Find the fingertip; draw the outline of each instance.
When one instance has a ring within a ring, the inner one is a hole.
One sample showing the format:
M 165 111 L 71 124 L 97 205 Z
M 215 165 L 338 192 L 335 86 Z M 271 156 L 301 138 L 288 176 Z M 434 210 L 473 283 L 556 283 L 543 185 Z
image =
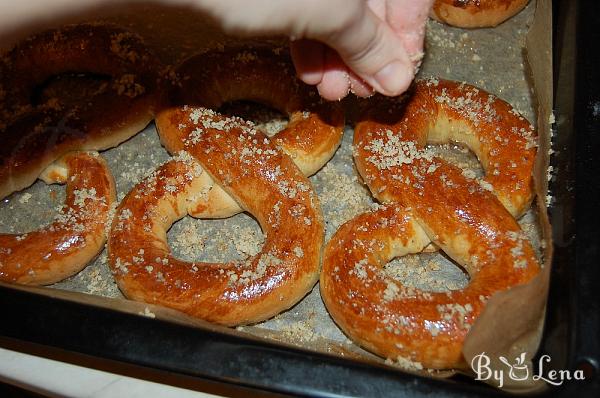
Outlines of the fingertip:
M 313 40 L 305 39 L 293 41 L 290 44 L 290 50 L 293 62 L 295 66 L 298 77 L 307 84 L 312 85 L 316 85 L 320 83 L 323 78 L 325 58 L 325 47 L 323 44 Z
M 347 96 L 350 91 L 350 80 L 347 67 L 346 67 L 337 53 L 330 48 L 326 48 L 324 55 L 324 70 L 322 80 L 317 86 L 319 93 L 324 99 L 332 101 L 339 100 Z
M 396 34 L 385 20 L 380 19 L 377 14 L 369 9 L 364 14 L 356 23 L 344 31 L 334 36 L 325 42 L 337 51 L 347 67 L 377 91 L 388 96 L 400 95 L 409 88 L 415 73 L 415 67 L 405 46 L 400 37 Z M 356 91 L 362 94 L 364 86 L 357 84 Z M 368 6 L 373 6 L 375 2 L 370 2 Z
M 377 91 L 388 96 L 393 96 L 400 95 L 408 89 L 414 77 L 414 68 L 412 64 L 396 60 L 387 64 L 374 74 L 370 82 Z
M 350 91 L 359 97 L 366 98 L 371 97 L 374 93 L 374 89 L 369 84 L 352 72 L 351 71 L 349 75 L 350 85 Z
M 322 81 L 317 86 L 320 95 L 325 99 L 331 101 L 340 100 L 347 96 L 350 91 L 350 81 L 347 72 L 340 70 L 330 70 L 324 72 Z

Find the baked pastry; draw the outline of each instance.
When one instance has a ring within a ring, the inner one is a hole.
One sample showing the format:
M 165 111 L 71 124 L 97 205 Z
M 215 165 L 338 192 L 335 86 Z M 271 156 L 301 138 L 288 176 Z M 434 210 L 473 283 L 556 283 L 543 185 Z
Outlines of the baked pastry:
M 38 34 L 20 43 L 0 58 L 0 133 L 3 143 L 0 153 L 0 199 L 33 183 L 42 170 L 67 152 L 75 150 L 103 150 L 117 145 L 143 129 L 153 118 L 161 98 L 160 62 L 143 44 L 141 38 L 119 27 L 102 24 L 83 24 L 68 26 Z M 91 89 L 85 81 L 82 87 L 64 86 L 60 89 L 46 90 L 48 86 L 65 84 L 70 80 L 92 80 Z
M 227 103 L 240 100 L 254 101 L 278 109 L 289 117 L 288 125 L 272 137 L 272 141 L 288 155 L 306 176 L 316 173 L 333 155 L 339 146 L 343 135 L 344 121 L 343 110 L 336 104 L 323 102 L 314 88 L 307 86 L 296 78 L 291 58 L 286 50 L 278 48 L 231 48 L 223 51 L 213 51 L 193 56 L 181 64 L 176 70 L 179 84 L 172 91 L 169 106 L 157 115 L 156 124 L 162 143 L 169 152 L 175 153 L 183 148 L 180 124 L 184 127 L 190 123 L 180 121 L 178 107 L 189 105 L 218 109 Z M 242 211 L 241 207 L 216 183 L 205 198 L 198 202 L 190 214 L 196 217 L 229 217 Z
M 526 6 L 529 0 L 435 0 L 430 15 L 434 19 L 452 26 L 464 28 L 474 28 L 495 27 L 518 13 Z
M 464 366 L 462 347 L 467 333 L 493 294 L 530 281 L 540 270 L 533 248 L 511 213 L 519 216 L 532 200 L 531 177 L 536 148 L 535 132 L 528 122 L 506 103 L 480 89 L 461 83 L 432 79 L 415 83 L 415 90 L 404 99 L 388 107 L 370 106 L 355 127 L 355 165 L 374 197 L 385 204 L 374 211 L 360 215 L 342 226 L 327 245 L 320 282 L 321 294 L 328 310 L 336 322 L 352 340 L 380 356 L 429 368 L 451 368 Z M 408 286 L 392 278 L 383 271 L 383 266 L 395 257 L 422 251 L 432 241 L 470 275 L 470 281 L 465 288 L 443 292 L 428 292 Z M 481 180 L 435 156 L 425 147 L 426 143 L 440 143 L 448 140 L 463 143 L 475 152 L 486 170 L 486 178 Z
M 281 151 L 262 133 L 255 130 L 252 125 L 238 118 L 224 116 L 208 109 L 190 106 L 178 108 L 172 116 L 178 118 L 184 152 L 159 168 L 149 177 L 140 183 L 123 199 L 114 217 L 108 247 L 110 265 L 121 291 L 130 299 L 166 306 L 209 321 L 229 326 L 252 323 L 267 319 L 290 307 L 308 293 L 318 279 L 324 235 L 324 225 L 317 197 L 310 183 L 288 156 Z M 192 263 L 181 261 L 172 255 L 166 240 L 166 232 L 173 222 L 189 213 L 197 201 L 212 188 L 215 181 L 246 211 L 255 216 L 267 237 L 260 253 L 242 262 L 216 263 Z
M 106 240 L 105 231 L 109 216 L 109 211 L 116 198 L 114 180 L 103 158 L 96 152 L 70 152 L 45 169 L 40 178 L 49 183 L 66 183 L 66 201 L 59 213 L 51 224 L 38 230 L 20 234 L 0 234 L 0 280 L 7 282 L 32 285 L 44 285 L 54 283 L 75 274 L 85 267 L 104 247 Z

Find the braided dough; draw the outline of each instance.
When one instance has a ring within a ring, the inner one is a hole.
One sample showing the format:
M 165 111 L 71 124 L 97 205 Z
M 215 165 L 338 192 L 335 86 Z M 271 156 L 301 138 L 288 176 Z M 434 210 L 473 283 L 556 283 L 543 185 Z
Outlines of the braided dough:
M 120 288 L 128 298 L 174 308 L 199 318 L 229 326 L 257 322 L 268 318 L 292 306 L 310 290 L 318 278 L 324 233 L 323 221 L 317 198 L 309 182 L 288 156 L 282 153 L 264 134 L 253 129 L 252 125 L 238 118 L 225 117 L 205 108 L 183 107 L 173 111 L 172 117 L 179 121 L 182 147 L 199 162 L 184 154 L 160 167 L 154 174 L 136 186 L 123 200 L 116 212 L 108 244 L 110 265 Z M 214 179 L 245 210 L 255 216 L 267 237 L 260 253 L 244 261 L 224 264 L 210 263 L 188 263 L 173 257 L 166 241 L 166 232 L 174 221 L 190 213 L 190 207 L 210 189 Z
M 97 153 L 73 152 L 65 155 L 46 169 L 40 178 L 49 183 L 66 183 L 66 203 L 52 224 L 39 230 L 17 235 L 11 234 L 0 234 L 0 281 L 33 285 L 44 285 L 57 282 L 78 272 L 102 250 L 106 241 L 105 228 L 110 207 L 115 200 L 115 188 L 113 179 L 104 160 Z
M 431 17 L 439 21 L 453 26 L 465 28 L 473 28 L 494 27 L 505 21 L 520 12 L 527 4 L 529 0 L 436 0 L 430 13 Z
M 27 39 L 3 56 L 0 61 L 0 127 L 3 143 L 0 153 L 0 198 L 31 185 L 43 169 L 65 153 L 74 150 L 101 150 L 116 146 L 141 130 L 151 121 L 160 100 L 159 61 L 146 49 L 138 36 L 111 25 L 83 24 L 45 32 Z M 57 97 L 32 102 L 48 83 L 67 76 L 75 76 L 79 74 L 98 77 L 101 81 L 93 93 L 80 93 L 78 100 L 73 101 L 70 89 L 56 90 Z
M 314 174 L 332 157 L 341 142 L 344 124 L 343 112 L 337 104 L 324 103 L 313 88 L 303 84 L 296 78 L 289 54 L 283 49 L 260 48 L 240 49 L 234 48 L 201 54 L 190 58 L 176 69 L 182 86 L 174 88 L 171 100 L 175 107 L 160 112 L 156 119 L 156 124 L 162 143 L 170 153 L 175 153 L 183 148 L 180 124 L 187 125 L 188 121 L 181 122 L 176 105 L 197 105 L 217 110 L 229 101 L 244 100 L 254 101 L 277 109 L 289 116 L 289 122 L 285 129 L 274 135 L 271 140 L 289 156 L 306 176 Z M 189 212 L 193 217 L 229 217 L 242 211 L 241 207 L 218 185 L 213 184 L 209 194 L 201 198 Z
M 337 324 L 356 342 L 381 356 L 418 363 L 427 368 L 463 367 L 462 346 L 470 327 L 484 308 L 486 300 L 494 293 L 531 280 L 540 269 L 532 247 L 515 220 L 503 205 L 519 215 L 530 201 L 532 163 L 535 156 L 535 135 L 532 127 L 507 104 L 475 87 L 448 81 L 417 81 L 415 90 L 401 107 L 371 107 L 356 125 L 354 142 L 356 166 L 375 198 L 388 204 L 373 212 L 361 215 L 342 226 L 326 247 L 321 283 L 322 298 Z M 470 274 L 470 283 L 463 289 L 440 293 L 426 292 L 408 287 L 386 275 L 381 268 L 394 257 L 419 252 L 432 241 Z M 482 184 L 457 168 L 434 156 L 424 148 L 426 142 L 442 142 L 448 139 L 466 144 L 476 153 L 486 169 L 486 180 Z

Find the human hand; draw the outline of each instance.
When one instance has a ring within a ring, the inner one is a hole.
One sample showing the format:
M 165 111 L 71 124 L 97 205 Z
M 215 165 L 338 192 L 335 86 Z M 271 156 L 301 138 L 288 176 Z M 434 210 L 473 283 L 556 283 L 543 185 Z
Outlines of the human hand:
M 292 55 L 299 77 L 306 83 L 316 85 L 324 98 L 332 100 L 342 98 L 352 91 L 360 96 L 370 95 L 373 89 L 386 95 L 398 95 L 407 89 L 414 76 L 416 67 L 422 55 L 425 22 L 433 0 L 155 0 L 169 5 L 184 5 L 198 8 L 216 17 L 227 30 L 251 34 L 266 33 L 288 34 L 292 41 Z M 47 20 L 88 10 L 110 10 L 110 3 L 118 3 L 122 0 L 29 0 L 20 2 L 0 2 L 0 15 L 7 15 L 0 23 L 0 36 L 20 25 L 43 19 Z M 144 0 L 127 0 L 132 3 Z
M 250 3 L 246 0 L 197 0 L 205 6 L 205 10 L 214 15 L 223 23 L 226 29 L 250 33 L 286 33 L 292 38 L 292 54 L 300 79 L 309 84 L 316 85 L 324 98 L 332 100 L 342 98 L 351 91 L 360 96 L 368 96 L 375 90 L 386 95 L 399 95 L 408 88 L 422 56 L 425 23 L 433 0 L 255 0 Z

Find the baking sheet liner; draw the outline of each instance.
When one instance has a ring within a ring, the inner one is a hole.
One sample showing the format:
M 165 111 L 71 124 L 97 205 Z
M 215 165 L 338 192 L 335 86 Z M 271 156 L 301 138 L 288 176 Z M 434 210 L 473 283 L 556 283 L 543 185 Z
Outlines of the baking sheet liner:
M 485 352 L 492 360 L 491 367 L 508 371 L 498 358 L 502 354 L 512 362 L 523 352 L 527 352 L 529 375 L 533 374 L 530 360 L 535 353 L 541 336 L 552 251 L 550 228 L 546 212 L 547 170 L 550 145 L 551 87 L 551 6 L 550 1 L 540 0 L 495 29 L 464 30 L 429 21 L 426 45 L 427 54 L 419 76 L 432 76 L 463 81 L 479 86 L 505 99 L 530 120 L 536 122 L 540 139 L 535 175 L 538 200 L 519 222 L 536 247 L 544 265 L 542 272 L 530 283 L 493 296 L 467 337 L 463 351 L 468 364 L 475 355 Z M 107 266 L 106 250 L 94 262 L 77 275 L 47 288 L 14 287 L 89 304 L 224 332 L 277 340 L 282 343 L 360 360 L 378 362 L 383 360 L 356 346 L 339 330 L 328 314 L 320 298 L 318 285 L 296 306 L 268 321 L 255 325 L 228 329 L 189 317 L 174 310 L 125 300 L 118 289 Z M 136 8 L 117 11 L 109 20 L 128 26 L 141 34 L 166 63 L 175 63 L 197 52 L 241 42 L 220 32 L 208 17 L 183 9 L 167 9 L 145 6 L 143 10 Z M 169 230 L 168 239 L 175 254 L 186 260 L 220 261 L 253 255 L 260 247 L 263 237 L 257 222 L 245 213 L 223 220 L 196 220 L 186 216 Z M 320 199 L 326 222 L 326 240 L 330 238 L 340 225 L 371 207 L 375 202 L 360 181 L 354 167 L 351 153 L 352 129 L 347 126 L 341 146 L 332 160 L 311 179 Z M 153 124 L 141 133 L 117 147 L 103 153 L 116 179 L 119 200 L 141 179 L 170 157 L 161 146 Z M 30 188 L 7 198 L 0 205 L 0 231 L 16 233 L 34 229 L 51 220 L 64 199 L 64 187 L 48 186 L 39 181 Z M 416 287 L 440 291 L 459 288 L 468 283 L 467 275 L 440 253 L 407 256 L 393 261 L 385 267 L 389 274 Z M 482 174 L 475 157 L 461 148 L 446 145 L 435 148 L 446 159 Z M 516 392 L 531 392 L 543 387 L 543 382 L 533 380 L 515 381 L 504 379 L 504 389 Z M 454 371 L 428 371 L 387 360 L 388 365 L 404 366 L 404 370 L 436 377 L 449 377 Z M 282 38 L 248 38 L 241 41 L 284 43 Z M 350 98 L 345 104 L 349 110 L 354 107 Z M 277 122 L 270 122 L 269 127 L 277 126 Z

